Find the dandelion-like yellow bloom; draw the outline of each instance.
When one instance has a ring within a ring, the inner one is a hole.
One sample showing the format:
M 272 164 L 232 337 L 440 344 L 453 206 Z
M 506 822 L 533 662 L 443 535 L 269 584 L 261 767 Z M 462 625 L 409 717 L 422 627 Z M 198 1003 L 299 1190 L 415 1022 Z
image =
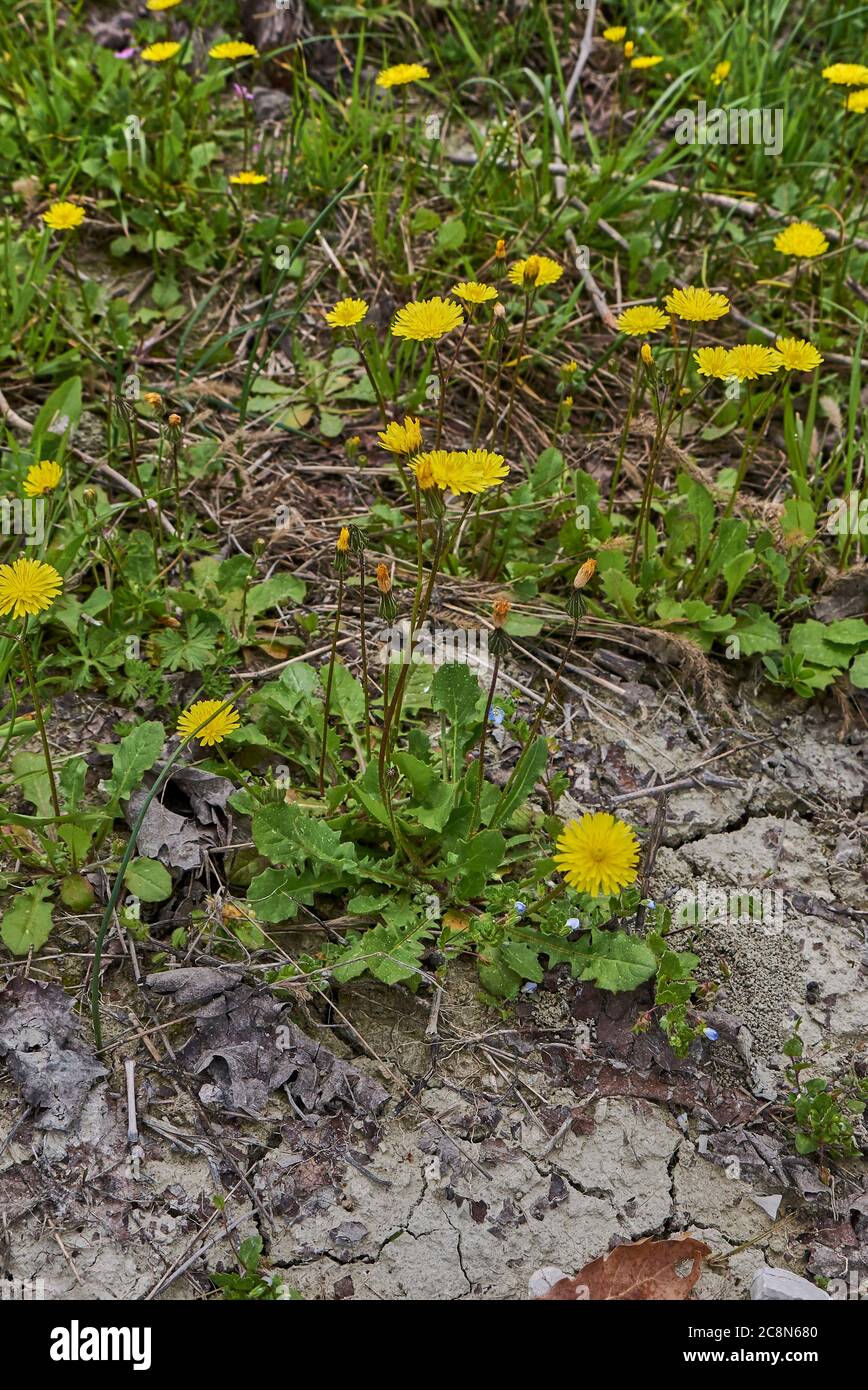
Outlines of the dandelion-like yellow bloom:
M 445 485 L 454 495 L 469 494 L 479 494 L 502 482 L 508 474 L 510 466 L 505 463 L 503 456 L 484 449 L 478 449 L 449 454 L 444 471 Z
M 146 0 L 146 8 L 152 12 L 162 12 L 174 7 L 179 4 L 182 0 Z
M 638 874 L 639 844 L 631 827 L 607 813 L 584 814 L 580 821 L 569 821 L 558 839 L 555 864 L 571 887 L 594 896 L 619 892 L 636 880 Z
M 692 322 L 704 322 L 716 320 L 729 312 L 730 305 L 727 297 L 722 294 L 711 292 L 704 288 L 691 286 L 684 289 L 676 289 L 669 294 L 664 301 L 666 310 L 680 318 Z
M 716 86 L 721 85 L 731 71 L 732 65 L 729 60 L 723 60 L 716 65 L 711 74 L 711 82 Z
M 391 329 L 392 335 L 418 341 L 433 341 L 441 338 L 459 326 L 463 321 L 463 310 L 451 300 L 434 297 L 428 300 L 410 302 L 399 310 Z
M 508 279 L 512 284 L 522 287 L 539 288 L 556 283 L 563 275 L 563 268 L 554 260 L 545 256 L 533 256 L 516 262 L 508 270 Z
M 209 56 L 214 59 L 232 61 L 247 57 L 259 57 L 258 49 L 253 44 L 243 41 L 233 40 L 235 41 L 224 41 L 216 45 L 209 50 Z
M 829 82 L 836 85 L 860 86 L 868 85 L 868 66 L 860 64 L 842 63 L 837 63 L 823 69 L 822 76 Z
M 212 746 L 220 743 L 240 726 L 240 718 L 234 706 L 218 700 L 204 700 L 196 702 L 181 714 L 176 725 L 178 734 L 185 740 L 194 735 L 202 746 Z
M 848 94 L 846 105 L 846 109 L 851 112 L 858 113 L 865 113 L 868 109 L 868 87 L 867 88 Z
M 230 176 L 229 182 L 236 185 L 249 186 L 256 186 L 268 182 L 267 175 L 253 171 L 243 170 L 238 173 Z
M 410 467 L 416 478 L 420 488 L 427 491 L 435 486 L 445 488 L 447 474 L 451 466 L 450 460 L 454 457 L 447 451 L 441 450 L 435 450 L 419 455 L 410 462 Z
M 497 298 L 498 292 L 494 287 L 480 282 L 468 281 L 455 284 L 449 293 L 469 304 L 477 305 L 485 303 Z
M 619 43 L 625 38 L 627 31 L 626 26 L 612 26 L 603 30 L 603 38 L 612 43 Z
M 616 325 L 620 331 L 630 336 L 646 336 L 651 333 L 664 329 L 670 322 L 670 317 L 655 306 L 645 305 L 638 305 L 622 312 L 616 320 Z
M 336 548 L 339 552 L 344 553 L 348 551 L 349 547 L 349 529 L 346 527 L 342 527 L 339 533 L 338 539 L 336 543 Z
M 810 222 L 798 221 L 789 225 L 775 236 L 774 247 L 783 254 L 802 259 L 811 259 L 821 255 L 828 249 L 829 244 L 821 230 Z
M 0 616 L 11 615 L 14 619 L 37 614 L 51 606 L 62 587 L 61 575 L 50 565 L 38 560 L 20 558 L 11 564 L 0 565 Z
M 162 41 L 149 45 L 142 50 L 140 56 L 145 62 L 161 63 L 174 57 L 180 50 L 182 44 L 172 41 Z
M 726 379 L 732 374 L 728 366 L 728 352 L 724 347 L 716 346 L 714 347 L 703 347 L 694 352 L 693 357 L 700 375 L 721 379 Z
M 781 366 L 781 355 L 774 349 L 764 345 L 738 344 L 727 351 L 727 376 L 736 377 L 739 381 L 752 380 L 775 373 Z
M 646 70 L 655 66 L 663 61 L 662 55 L 640 55 L 633 58 L 630 64 L 631 68 L 638 70 Z
M 414 454 L 421 448 L 422 440 L 421 422 L 419 418 L 405 417 L 403 426 L 396 421 L 390 422 L 384 431 L 378 432 L 378 438 L 383 448 L 389 452 L 402 455 Z
M 784 369 L 790 371 L 802 371 L 809 372 L 821 365 L 824 359 L 815 346 L 806 340 L 793 338 L 777 338 L 775 346 L 781 358 L 781 364 Z
M 428 68 L 420 63 L 392 65 L 381 70 L 376 79 L 376 85 L 386 89 L 396 86 L 404 85 L 429 78 L 430 74 Z
M 85 219 L 84 209 L 75 204 L 68 201 L 60 201 L 53 203 L 41 216 L 46 225 L 55 230 L 71 230 L 81 225 Z
M 368 303 L 362 299 L 352 298 L 345 298 L 335 304 L 333 308 L 325 313 L 325 317 L 330 326 L 334 328 L 343 328 L 354 327 L 364 319 L 368 311 Z
M 55 489 L 61 481 L 62 475 L 62 468 L 55 460 L 42 460 L 30 467 L 23 484 L 24 493 L 29 497 L 38 497 Z

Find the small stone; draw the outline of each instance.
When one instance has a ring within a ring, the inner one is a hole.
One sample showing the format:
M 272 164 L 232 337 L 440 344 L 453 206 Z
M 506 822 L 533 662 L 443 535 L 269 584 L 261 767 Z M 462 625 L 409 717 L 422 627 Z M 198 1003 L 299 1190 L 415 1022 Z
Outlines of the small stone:
M 565 1272 L 554 1266 L 546 1266 L 537 1270 L 530 1276 L 528 1284 L 528 1296 L 532 1299 L 542 1298 L 558 1282 L 569 1277 Z
M 830 1297 L 828 1293 L 806 1279 L 788 1270 L 763 1266 L 754 1275 L 751 1286 L 751 1301 L 828 1301 Z
M 769 1216 L 772 1221 L 776 1219 L 779 1208 L 782 1201 L 782 1194 L 762 1195 L 752 1194 L 753 1201 Z

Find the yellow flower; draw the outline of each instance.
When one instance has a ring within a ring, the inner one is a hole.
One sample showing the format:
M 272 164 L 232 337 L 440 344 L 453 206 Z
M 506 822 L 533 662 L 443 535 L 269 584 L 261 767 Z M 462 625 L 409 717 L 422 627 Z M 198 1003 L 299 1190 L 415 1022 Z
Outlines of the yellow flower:
M 418 341 L 438 340 L 457 327 L 463 322 L 463 310 L 451 300 L 445 300 L 440 297 L 434 297 L 428 300 L 410 302 L 399 310 L 391 329 L 392 335 Z
M 451 455 L 447 451 L 441 450 L 435 450 L 419 455 L 410 462 L 410 467 L 416 478 L 420 488 L 427 491 L 436 485 L 445 489 L 447 472 L 450 466 Z
M 711 82 L 717 86 L 721 85 L 731 71 L 732 63 L 728 60 L 723 60 L 716 65 L 711 74 Z
M 52 566 L 41 561 L 24 558 L 20 558 L 11 564 L 0 565 L 0 616 L 10 615 L 14 618 L 37 614 L 51 606 L 62 587 L 62 578 Z
M 597 560 L 590 558 L 584 562 L 579 569 L 573 581 L 573 590 L 580 590 L 587 586 L 597 569 Z
M 498 292 L 495 288 L 480 282 L 468 281 L 455 284 L 450 291 L 451 294 L 467 303 L 477 305 L 482 304 L 498 297 Z
M 343 526 L 340 531 L 338 539 L 336 543 L 336 548 L 339 552 L 344 553 L 348 551 L 349 547 L 349 529 Z
M 821 230 L 811 223 L 804 221 L 796 221 L 777 234 L 774 241 L 775 249 L 784 254 L 799 258 L 815 258 L 828 250 L 829 244 Z
M 848 94 L 846 105 L 846 110 L 856 113 L 865 113 L 868 109 L 868 87 L 861 90 Z
M 430 74 L 428 68 L 421 64 L 414 63 L 410 64 L 399 64 L 384 68 L 378 75 L 376 79 L 376 85 L 382 88 L 390 88 L 394 86 L 404 85 L 429 78 Z
M 793 338 L 777 338 L 776 343 L 776 348 L 782 360 L 781 364 L 784 369 L 790 371 L 812 371 L 822 363 L 824 359 L 815 346 L 806 340 Z
M 23 484 L 23 490 L 28 497 L 38 497 L 55 489 L 61 481 L 62 475 L 62 467 L 54 460 L 43 460 L 30 467 Z
M 639 305 L 623 311 L 616 320 L 616 325 L 620 331 L 630 336 L 642 336 L 662 330 L 669 324 L 670 318 L 655 306 Z
M 478 449 L 450 454 L 444 471 L 445 485 L 454 495 L 467 494 L 479 494 L 502 482 L 508 474 L 510 466 L 505 463 L 503 456 L 484 449 Z
M 538 288 L 556 283 L 563 275 L 563 268 L 554 260 L 545 256 L 533 256 L 516 262 L 508 270 L 508 278 L 512 284 L 523 287 Z
M 705 322 L 715 320 L 728 313 L 730 305 L 726 296 L 718 293 L 713 293 L 703 288 L 691 286 L 685 289 L 675 289 L 665 298 L 665 307 L 667 311 L 687 321 L 696 322 Z
M 663 61 L 662 55 L 640 55 L 632 59 L 630 64 L 631 68 L 638 70 L 644 70 L 652 68 Z
M 54 230 L 68 230 L 76 228 L 86 219 L 84 209 L 68 201 L 59 201 L 52 204 L 42 215 L 43 222 Z
M 495 259 L 502 260 L 506 258 L 507 251 L 506 242 L 504 238 L 498 238 L 495 249 Z
M 421 448 L 422 436 L 420 418 L 405 417 L 403 426 L 396 421 L 390 422 L 384 431 L 378 432 L 378 438 L 383 448 L 389 452 L 404 455 L 415 453 Z
M 232 704 L 217 700 L 204 700 L 196 702 L 181 714 L 177 723 L 177 732 L 185 740 L 195 735 L 201 746 L 211 746 L 221 743 L 226 736 L 234 732 L 240 726 L 240 717 Z
M 625 38 L 627 31 L 625 26 L 612 26 L 603 30 L 603 38 L 608 41 L 614 43 L 619 43 Z
M 181 43 L 171 41 L 164 41 L 149 45 L 141 51 L 141 58 L 146 62 L 160 63 L 172 58 L 180 51 Z
M 632 41 L 626 41 L 623 48 L 624 57 L 628 59 L 633 57 L 635 50 L 635 43 Z
M 161 12 L 174 7 L 182 1 L 180 0 L 146 0 L 146 8 L 152 12 Z
M 253 171 L 243 170 L 238 173 L 230 176 L 230 183 L 238 185 L 249 186 L 260 185 L 267 182 L 267 176 Z
M 739 381 L 752 380 L 775 373 L 782 365 L 781 356 L 776 350 L 765 345 L 739 344 L 728 350 L 726 364 L 728 377 L 736 377 Z
M 258 50 L 254 45 L 247 42 L 234 40 L 222 42 L 209 49 L 209 57 L 220 60 L 236 60 L 246 57 L 259 57 Z
M 868 66 L 860 64 L 842 63 L 837 63 L 823 69 L 822 76 L 829 82 L 836 85 L 861 86 L 868 84 Z
M 631 827 L 609 814 L 598 812 L 583 815 L 580 821 L 568 822 L 558 840 L 554 862 L 571 887 L 594 896 L 619 892 L 636 880 L 638 874 L 639 844 Z
M 641 358 L 644 364 L 649 367 L 653 364 L 653 354 L 650 346 L 647 342 L 642 344 L 640 351 Z
M 362 299 L 346 298 L 335 304 L 331 311 L 325 312 L 325 317 L 330 326 L 334 328 L 354 327 L 364 319 L 368 311 L 368 303 Z
M 732 375 L 728 365 L 728 350 L 721 346 L 703 347 L 694 352 L 693 357 L 700 375 L 722 379 L 726 379 Z

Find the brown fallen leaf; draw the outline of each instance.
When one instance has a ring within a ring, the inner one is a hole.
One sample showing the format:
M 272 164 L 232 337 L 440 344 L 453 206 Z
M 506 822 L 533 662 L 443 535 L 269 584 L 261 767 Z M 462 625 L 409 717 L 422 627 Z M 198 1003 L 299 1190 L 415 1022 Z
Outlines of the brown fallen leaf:
M 687 1298 L 699 1278 L 703 1259 L 712 1252 L 710 1247 L 690 1236 L 661 1240 L 643 1239 L 634 1243 L 619 1246 L 607 1254 L 590 1262 L 572 1279 L 562 1279 L 538 1300 L 583 1301 L 619 1300 L 623 1301 L 682 1300 Z M 683 1276 L 676 1271 L 687 1262 L 692 1266 Z

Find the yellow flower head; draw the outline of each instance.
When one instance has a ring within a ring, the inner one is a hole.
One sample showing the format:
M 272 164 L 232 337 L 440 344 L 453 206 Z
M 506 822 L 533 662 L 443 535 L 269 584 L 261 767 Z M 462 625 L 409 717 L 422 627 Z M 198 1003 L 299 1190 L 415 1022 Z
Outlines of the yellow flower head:
M 730 306 L 727 297 L 700 287 L 691 286 L 685 289 L 676 289 L 669 294 L 664 301 L 666 310 L 680 318 L 692 322 L 705 322 L 715 320 L 728 313 Z
M 185 740 L 194 735 L 202 746 L 211 746 L 221 743 L 227 735 L 233 733 L 240 725 L 240 717 L 232 704 L 217 700 L 204 700 L 196 702 L 181 714 L 176 725 L 178 734 Z
M 396 86 L 404 85 L 429 78 L 430 74 L 428 68 L 420 63 L 392 65 L 381 70 L 376 79 L 376 85 L 382 88 L 390 88 Z
M 463 322 L 463 310 L 451 300 L 434 297 L 428 300 L 412 301 L 399 310 L 391 329 L 392 335 L 418 341 L 431 341 L 440 339 Z
M 215 59 L 233 61 L 248 57 L 259 57 L 258 49 L 252 44 L 244 41 L 235 40 L 222 42 L 209 49 L 209 56 Z
M 336 543 L 336 548 L 339 552 L 344 553 L 348 551 L 349 547 L 349 529 L 346 527 L 342 527 L 339 533 L 338 539 Z
M 781 358 L 781 366 L 788 371 L 802 371 L 809 372 L 821 365 L 824 359 L 815 346 L 806 340 L 793 338 L 777 338 L 776 343 L 776 348 Z
M 516 262 L 509 268 L 508 279 L 512 284 L 526 288 L 540 288 L 557 282 L 563 274 L 563 268 L 554 260 L 545 256 L 534 256 Z
M 182 44 L 172 41 L 164 41 L 149 45 L 141 50 L 141 59 L 147 62 L 158 63 L 166 61 L 174 57 L 180 50 Z
M 653 365 L 653 354 L 649 343 L 646 342 L 642 344 L 640 351 L 640 355 L 643 362 L 648 368 Z
M 62 587 L 62 578 L 52 566 L 41 561 L 27 558 L 20 558 L 11 564 L 0 565 L 0 617 L 10 615 L 14 618 L 37 614 L 51 606 Z
M 836 85 L 859 86 L 868 85 L 868 66 L 860 64 L 842 63 L 837 63 L 823 69 L 822 76 L 829 82 Z
M 507 251 L 506 242 L 504 238 L 498 238 L 495 249 L 495 259 L 502 260 L 506 258 Z
M 612 26 L 603 30 L 603 38 L 609 42 L 614 43 L 619 43 L 624 40 L 627 30 L 625 26 Z
M 347 328 L 356 326 L 364 319 L 368 311 L 368 303 L 362 299 L 346 298 L 335 304 L 333 308 L 325 313 L 325 317 L 330 326 L 334 328 Z
M 764 345 L 740 344 L 728 350 L 726 363 L 728 376 L 735 377 L 740 381 L 754 380 L 762 376 L 774 374 L 781 366 L 781 355 L 774 349 Z
M 69 230 L 79 227 L 85 219 L 84 209 L 68 201 L 59 201 L 54 203 L 41 215 L 45 224 L 54 230 Z
M 644 70 L 652 68 L 663 61 L 662 55 L 641 55 L 636 57 L 632 58 L 630 66 L 634 69 L 639 70 Z
M 180 0 L 146 0 L 146 8 L 152 12 L 162 12 L 174 7 L 182 1 Z
M 55 489 L 61 481 L 62 475 L 62 467 L 54 460 L 43 460 L 30 467 L 23 484 L 23 490 L 28 497 L 38 497 Z
M 479 494 L 502 482 L 508 474 L 510 466 L 505 463 L 503 456 L 484 449 L 477 449 L 450 454 L 445 470 L 445 484 L 453 494 Z
M 670 318 L 655 306 L 639 305 L 623 311 L 618 317 L 616 321 L 617 326 L 620 331 L 630 336 L 642 336 L 662 330 L 669 324 Z
M 623 50 L 624 57 L 628 59 L 633 57 L 635 50 L 635 43 L 631 40 L 624 43 Z
M 846 109 L 851 112 L 858 113 L 865 113 L 868 109 L 868 88 L 847 94 Z
M 416 477 L 419 487 L 426 491 L 436 486 L 443 488 L 447 485 L 445 480 L 451 456 L 446 450 L 435 450 L 419 455 L 410 462 L 410 468 Z
M 495 288 L 484 283 L 472 281 L 456 283 L 449 293 L 469 304 L 478 305 L 497 298 L 498 292 Z
M 723 60 L 716 65 L 711 74 L 711 82 L 717 86 L 721 85 L 731 71 L 732 63 L 728 60 Z
M 389 452 L 402 455 L 414 454 L 421 448 L 422 436 L 420 418 L 405 417 L 403 426 L 396 421 L 390 422 L 384 431 L 378 432 L 378 438 L 383 448 Z
M 584 814 L 580 821 L 569 821 L 558 839 L 555 864 L 571 887 L 594 896 L 617 893 L 635 881 L 638 874 L 639 844 L 631 827 L 607 813 Z
M 254 186 L 263 184 L 267 182 L 267 175 L 247 170 L 243 170 L 238 173 L 230 176 L 229 182 L 233 184 L 245 186 Z
M 830 247 L 828 242 L 820 229 L 807 221 L 798 221 L 791 224 L 776 235 L 774 242 L 775 249 L 783 254 L 802 259 L 814 258 L 823 254 Z
M 728 352 L 724 347 L 716 346 L 714 347 L 703 347 L 694 352 L 693 357 L 700 375 L 720 379 L 726 379 L 733 374 L 728 365 Z

